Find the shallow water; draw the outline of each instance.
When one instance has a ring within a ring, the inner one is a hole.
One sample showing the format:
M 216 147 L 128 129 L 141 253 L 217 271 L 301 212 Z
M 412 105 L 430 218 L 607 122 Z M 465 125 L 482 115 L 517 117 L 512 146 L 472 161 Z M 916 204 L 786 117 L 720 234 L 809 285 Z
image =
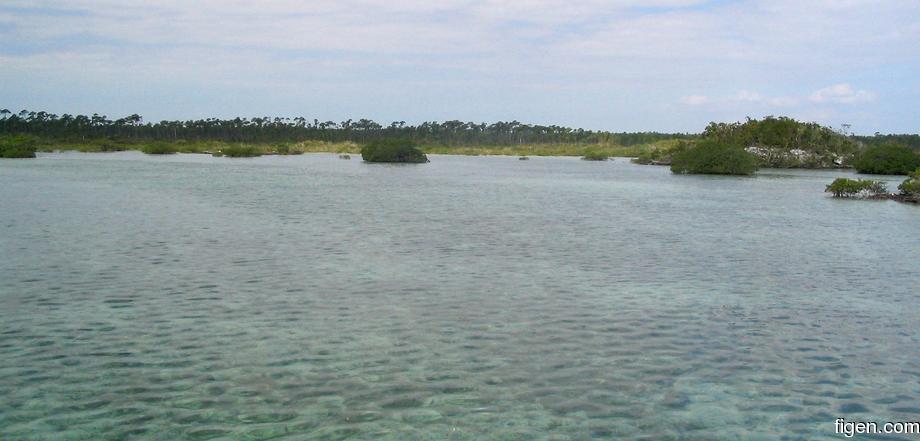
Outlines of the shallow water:
M 752 178 L 673 176 L 666 168 L 564 158 L 464 157 L 436 156 L 426 165 L 372 165 L 327 154 L 236 159 L 191 155 L 154 157 L 129 152 L 108 154 L 46 154 L 37 159 L 0 162 L 0 440 L 356 439 L 551 440 L 612 439 L 687 440 L 740 439 L 842 439 L 833 433 L 833 419 L 888 421 L 920 420 L 920 325 L 917 296 L 920 285 L 920 208 L 889 201 L 837 201 L 822 193 L 827 182 L 850 172 L 769 170 Z

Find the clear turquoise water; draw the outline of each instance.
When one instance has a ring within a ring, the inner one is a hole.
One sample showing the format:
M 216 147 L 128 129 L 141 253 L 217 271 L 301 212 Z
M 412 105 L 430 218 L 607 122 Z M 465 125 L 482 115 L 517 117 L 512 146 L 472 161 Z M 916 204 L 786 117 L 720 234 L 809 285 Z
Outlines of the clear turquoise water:
M 826 197 L 822 190 L 840 171 L 765 171 L 752 178 L 672 176 L 666 168 L 633 165 L 622 159 L 600 164 L 571 158 L 433 157 L 431 164 L 408 166 L 372 165 L 327 154 L 236 159 L 189 155 L 150 157 L 137 153 L 91 154 L 67 153 L 0 164 L 0 440 L 234 439 L 551 440 L 614 439 L 683 440 L 746 439 L 842 439 L 833 433 L 833 419 L 892 421 L 920 418 L 920 207 L 885 201 L 841 201 Z

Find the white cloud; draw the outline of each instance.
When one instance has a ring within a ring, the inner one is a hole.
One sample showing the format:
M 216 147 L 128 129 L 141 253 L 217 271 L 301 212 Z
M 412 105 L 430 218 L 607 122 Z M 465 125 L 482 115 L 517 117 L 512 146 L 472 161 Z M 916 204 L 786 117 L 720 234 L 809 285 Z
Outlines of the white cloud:
M 571 117 L 575 124 L 616 124 L 613 129 L 654 120 L 681 129 L 693 128 L 710 118 L 742 117 L 748 112 L 802 111 L 809 107 L 859 108 L 845 104 L 872 102 L 877 94 L 842 83 L 811 93 L 811 87 L 859 78 L 860 86 L 881 93 L 892 88 L 890 78 L 908 78 L 920 59 L 920 3 L 889 0 L 739 0 L 727 2 L 704 0 L 269 0 L 255 2 L 240 0 L 0 0 L 0 62 L 1 98 L 27 96 L 15 104 L 32 107 L 31 97 L 62 95 L 38 80 L 81 81 L 89 88 L 104 88 L 113 77 L 164 80 L 194 88 L 229 82 L 284 98 L 299 89 L 305 102 L 318 109 L 335 99 L 327 90 L 357 93 L 369 89 L 419 97 L 419 113 L 464 106 L 474 115 L 488 107 L 500 113 L 515 105 L 527 110 L 509 116 L 521 119 L 536 115 Z M 914 130 L 906 114 L 920 89 L 916 79 L 897 84 L 914 95 L 885 93 L 885 109 L 907 129 Z M 680 116 L 634 112 L 636 100 L 658 110 L 677 102 L 697 108 Z M 445 107 L 439 96 L 459 89 L 485 92 Z M 573 105 L 542 108 L 535 104 L 540 96 L 556 93 Z M 381 99 L 372 104 L 398 115 L 403 109 Z M 150 95 L 169 97 L 180 93 L 150 86 Z M 344 109 L 357 104 L 339 98 Z M 879 75 L 878 65 L 892 67 Z M 177 110 L 160 109 L 167 117 Z M 596 105 L 603 96 L 607 107 Z
M 876 94 L 865 90 L 854 90 L 850 84 L 846 83 L 842 83 L 819 89 L 809 96 L 810 100 L 817 103 L 833 103 L 848 104 L 872 101 L 876 98 Z
M 703 95 L 692 95 L 686 96 L 681 98 L 681 102 L 688 105 L 695 106 L 704 105 L 710 102 L 710 100 L 707 96 Z
M 726 101 L 729 101 L 737 103 L 760 104 L 775 107 L 788 107 L 797 105 L 800 101 L 798 98 L 786 96 L 765 96 L 755 91 L 742 90 L 733 97 Z
M 733 99 L 737 101 L 750 102 L 760 102 L 764 100 L 763 96 L 756 92 L 752 92 L 745 90 L 738 93 Z
M 777 107 L 789 107 L 798 105 L 800 101 L 796 98 L 790 97 L 773 97 L 766 100 L 769 105 Z

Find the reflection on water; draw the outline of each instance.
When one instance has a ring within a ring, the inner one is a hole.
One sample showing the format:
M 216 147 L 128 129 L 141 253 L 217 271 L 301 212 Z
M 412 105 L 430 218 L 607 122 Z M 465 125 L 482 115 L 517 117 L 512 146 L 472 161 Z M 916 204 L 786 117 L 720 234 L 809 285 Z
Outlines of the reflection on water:
M 0 439 L 59 440 L 538 439 L 835 439 L 833 419 L 891 421 L 916 420 L 920 412 L 920 331 L 917 303 L 920 209 L 892 202 L 837 201 L 821 193 L 837 171 L 768 171 L 752 179 L 673 176 L 665 168 L 564 158 L 434 157 L 429 165 L 398 167 L 339 160 L 328 154 L 234 160 L 190 155 L 155 158 L 134 153 L 45 155 L 36 161 L 0 161 Z

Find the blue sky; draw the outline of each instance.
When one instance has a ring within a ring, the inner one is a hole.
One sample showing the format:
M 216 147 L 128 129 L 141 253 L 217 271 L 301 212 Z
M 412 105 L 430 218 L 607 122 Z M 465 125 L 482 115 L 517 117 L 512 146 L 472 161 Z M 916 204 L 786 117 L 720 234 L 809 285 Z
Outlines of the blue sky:
M 710 121 L 732 121 L 767 115 L 787 115 L 836 127 L 848 123 L 856 133 L 918 133 L 920 92 L 920 1 L 802 0 L 522 0 L 518 1 L 430 0 L 247 1 L 7 0 L 0 3 L 0 108 L 42 110 L 58 113 L 102 113 L 114 118 L 137 112 L 148 120 L 246 116 L 300 116 L 338 121 L 366 117 L 382 122 L 440 120 L 490 121 L 509 120 L 619 131 L 700 131 Z

